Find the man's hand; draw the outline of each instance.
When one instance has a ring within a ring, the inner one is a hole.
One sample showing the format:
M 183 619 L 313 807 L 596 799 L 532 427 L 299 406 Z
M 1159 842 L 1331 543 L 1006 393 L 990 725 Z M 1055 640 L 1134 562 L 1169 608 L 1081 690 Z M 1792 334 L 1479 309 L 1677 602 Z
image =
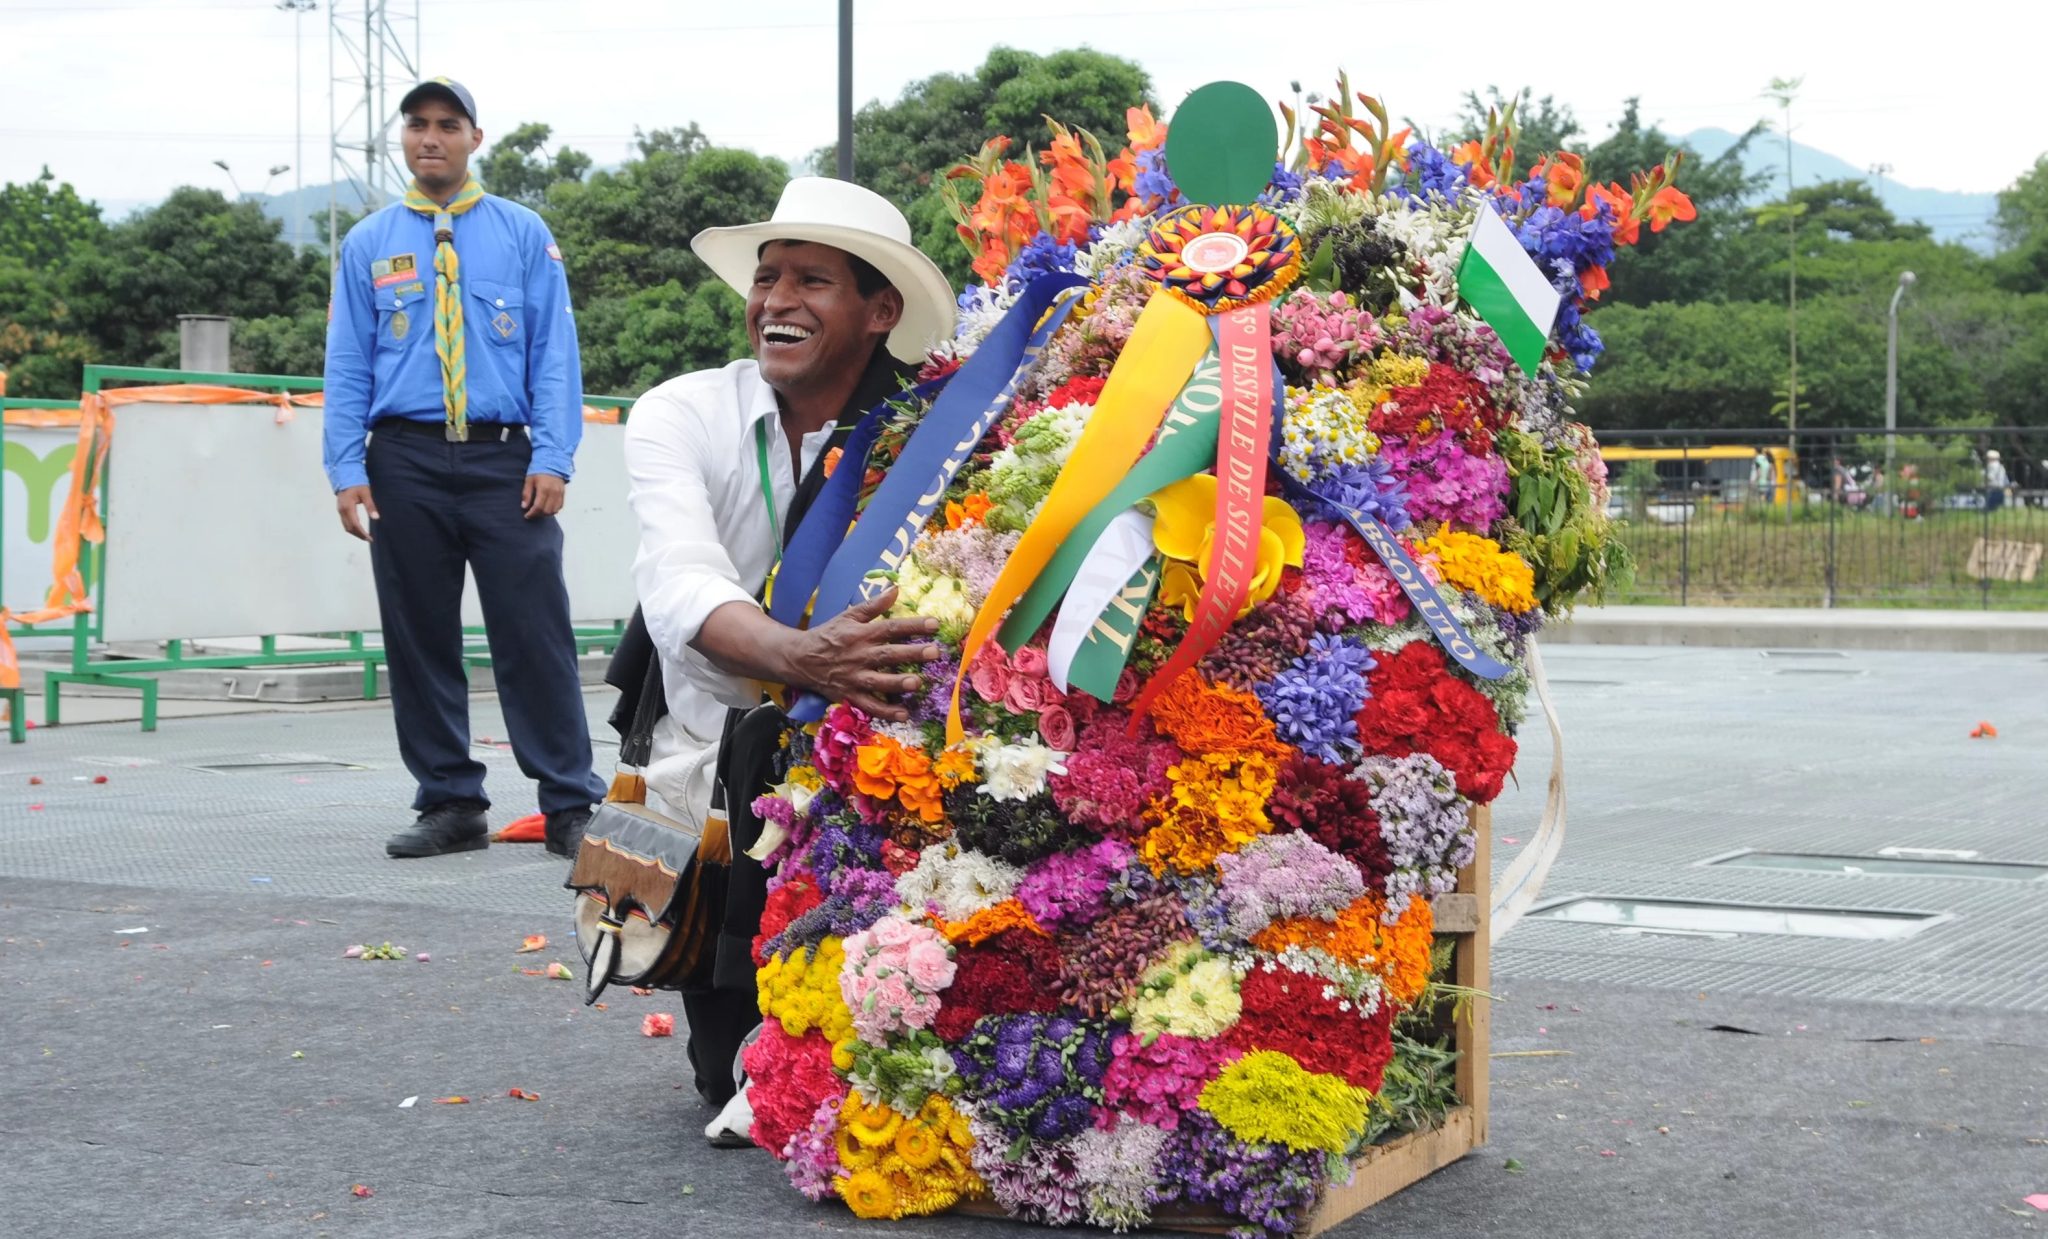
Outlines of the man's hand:
M 526 476 L 522 496 L 522 505 L 526 519 L 554 515 L 563 508 L 565 496 L 565 482 L 560 477 L 546 473 L 537 473 Z
M 691 645 L 726 673 L 813 691 L 887 721 L 908 721 L 910 711 L 894 699 L 922 688 L 922 678 L 897 669 L 922 664 L 940 657 L 940 649 L 929 641 L 938 631 L 935 618 L 881 619 L 897 599 L 894 587 L 874 600 L 858 603 L 818 628 L 800 631 L 778 624 L 753 603 L 732 602 L 716 608 L 705 620 Z
M 380 517 L 373 499 L 371 489 L 367 484 L 342 489 L 336 493 L 336 504 L 342 527 L 347 533 L 365 542 L 373 541 L 372 525 Z M 367 521 L 359 514 L 359 509 L 367 510 Z
M 921 676 L 897 672 L 895 668 L 926 663 L 940 657 L 940 649 L 929 641 L 938 630 L 938 620 L 928 617 L 893 619 L 883 618 L 896 601 L 898 591 L 893 587 L 873 600 L 856 603 L 827 623 L 799 634 L 791 655 L 789 683 L 811 689 L 829 699 L 844 702 L 870 716 L 891 721 L 908 721 L 910 710 L 895 699 L 923 688 Z

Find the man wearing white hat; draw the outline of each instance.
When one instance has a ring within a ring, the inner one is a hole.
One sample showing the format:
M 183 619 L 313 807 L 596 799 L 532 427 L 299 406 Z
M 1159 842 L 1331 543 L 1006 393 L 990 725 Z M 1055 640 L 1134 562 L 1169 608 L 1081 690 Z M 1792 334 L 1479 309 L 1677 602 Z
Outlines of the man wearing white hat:
M 734 873 L 712 988 L 683 996 L 699 1093 L 725 1109 L 707 1132 L 717 1144 L 742 1142 L 751 1116 L 730 1068 L 742 1040 L 758 1022 L 750 948 L 766 875 L 741 853 L 749 843 L 744 824 L 781 727 L 771 712 L 740 713 L 762 705 L 766 682 L 808 689 L 882 719 L 907 719 L 903 696 L 920 686 L 903 668 L 933 659 L 930 619 L 884 619 L 894 591 L 812 630 L 790 630 L 768 617 L 758 599 L 784 544 L 822 485 L 828 456 L 866 410 L 911 385 L 917 364 L 953 327 L 956 303 L 946 277 L 912 244 L 908 222 L 888 200 L 848 182 L 803 177 L 788 184 L 769 222 L 702 231 L 691 244 L 699 258 L 746 300 L 746 328 L 754 357 L 672 379 L 639 398 L 628 417 L 625 453 L 640 543 L 634 571 L 646 636 L 659 663 L 666 714 L 656 726 L 648 786 L 677 817 L 702 823 L 720 784 L 733 829 Z M 611 680 L 631 697 L 644 681 L 616 662 Z

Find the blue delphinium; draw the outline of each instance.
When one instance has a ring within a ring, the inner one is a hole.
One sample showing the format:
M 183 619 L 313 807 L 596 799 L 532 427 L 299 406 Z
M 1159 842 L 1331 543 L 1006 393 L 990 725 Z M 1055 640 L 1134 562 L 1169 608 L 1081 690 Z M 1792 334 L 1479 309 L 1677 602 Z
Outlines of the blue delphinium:
M 1316 491 L 1331 503 L 1309 502 L 1302 515 L 1334 523 L 1346 519 L 1332 504 L 1338 504 L 1363 514 L 1375 517 L 1396 533 L 1410 526 L 1410 519 L 1406 509 L 1406 483 L 1395 477 L 1390 464 L 1378 457 L 1361 464 L 1338 464 L 1316 482 Z
M 1307 754 L 1335 765 L 1348 765 L 1363 754 L 1354 717 L 1371 695 L 1365 675 L 1377 666 L 1367 646 L 1353 638 L 1318 633 L 1310 638 L 1309 649 L 1269 682 L 1257 686 L 1256 692 L 1281 737 Z
M 1164 147 L 1158 147 L 1139 152 L 1136 161 L 1136 171 L 1133 184 L 1135 193 L 1141 198 L 1165 204 L 1177 190 L 1166 165 Z
M 1039 276 L 1074 272 L 1077 248 L 1072 242 L 1060 242 L 1050 234 L 1041 232 L 1032 238 L 1012 261 L 1005 273 L 1005 281 L 1012 289 L 1021 289 Z
M 1260 205 L 1275 207 L 1293 202 L 1300 197 L 1305 178 L 1287 168 L 1285 164 L 1276 162 L 1268 188 L 1259 198 Z
M 1469 181 L 1465 170 L 1432 145 L 1419 139 L 1411 142 L 1407 149 L 1410 173 L 1417 179 L 1413 190 L 1403 184 L 1390 192 L 1415 207 L 1423 206 L 1433 197 L 1445 202 L 1457 202 Z

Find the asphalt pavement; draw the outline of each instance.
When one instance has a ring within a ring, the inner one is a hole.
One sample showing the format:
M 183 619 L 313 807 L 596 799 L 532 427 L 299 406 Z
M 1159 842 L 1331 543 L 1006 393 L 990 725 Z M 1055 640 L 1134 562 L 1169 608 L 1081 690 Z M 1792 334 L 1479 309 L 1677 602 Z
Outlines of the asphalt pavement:
M 5 1236 L 777 1236 L 789 1234 L 1027 1235 L 1034 1227 L 946 1218 L 873 1226 L 788 1191 L 765 1153 L 709 1150 L 679 1040 L 643 1037 L 643 1014 L 681 1011 L 672 995 L 608 994 L 605 1010 L 583 1007 L 576 985 L 534 974 L 573 957 L 561 863 L 526 845 L 412 863 L 384 859 L 380 843 L 406 815 L 387 711 L 374 707 L 174 719 L 152 736 L 121 723 L 48 729 L 0 755 L 0 1228 Z M 1925 913 L 1929 924 L 1902 940 L 1648 933 L 1552 920 L 1525 921 L 1497 950 L 1492 1137 L 1487 1147 L 1337 1229 L 1335 1235 L 1600 1237 L 1991 1236 L 2048 1230 L 2028 1196 L 2048 1192 L 2043 1050 L 2048 1047 L 2048 885 L 1939 867 L 1912 876 L 1749 868 L 1710 863 L 1746 849 L 1877 857 L 1886 849 L 2048 865 L 2048 661 L 2037 655 L 1920 654 L 1575 646 L 1549 652 L 1570 770 L 1570 831 L 1545 902 L 1585 896 Z M 1505 864 L 1533 828 L 1549 749 L 1537 727 L 1495 819 L 1495 861 Z M 477 700 L 478 731 L 501 821 L 530 808 L 488 697 Z M 345 946 L 392 942 L 405 960 L 344 959 Z M 540 953 L 516 953 L 530 933 L 551 939 Z

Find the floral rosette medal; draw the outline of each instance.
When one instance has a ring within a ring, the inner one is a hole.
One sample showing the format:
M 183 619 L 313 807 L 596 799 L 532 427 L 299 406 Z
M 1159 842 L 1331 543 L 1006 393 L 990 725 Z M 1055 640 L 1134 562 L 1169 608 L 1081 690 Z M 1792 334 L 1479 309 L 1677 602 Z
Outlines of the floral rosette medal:
M 1121 151 L 1054 121 L 1048 149 L 1014 158 L 1006 137 L 946 173 L 940 189 L 975 260 L 956 336 L 933 349 L 916 388 L 867 413 L 785 552 L 770 612 L 786 624 L 819 623 L 892 584 L 896 615 L 935 618 L 939 653 L 901 723 L 813 699 L 793 706 L 784 780 L 755 801 L 770 889 L 753 951 L 764 1030 L 746 1052 L 754 1136 L 804 1195 L 885 1220 L 976 1205 L 1048 1225 L 1222 1224 L 1245 1236 L 1298 1234 L 1366 1147 L 1439 1124 L 1457 1104 L 1448 961 L 1432 905 L 1476 857 L 1475 812 L 1501 793 L 1527 706 L 1529 640 L 1545 621 L 1626 568 L 1610 529 L 1598 450 L 1567 404 L 1600 346 L 1581 316 L 1639 224 L 1684 217 L 1666 168 L 1624 186 L 1587 186 L 1560 155 L 1517 177 L 1504 131 L 1446 155 L 1389 128 L 1383 108 L 1343 85 L 1298 133 L 1248 87 L 1220 82 L 1191 93 L 1167 124 L 1134 107 Z

